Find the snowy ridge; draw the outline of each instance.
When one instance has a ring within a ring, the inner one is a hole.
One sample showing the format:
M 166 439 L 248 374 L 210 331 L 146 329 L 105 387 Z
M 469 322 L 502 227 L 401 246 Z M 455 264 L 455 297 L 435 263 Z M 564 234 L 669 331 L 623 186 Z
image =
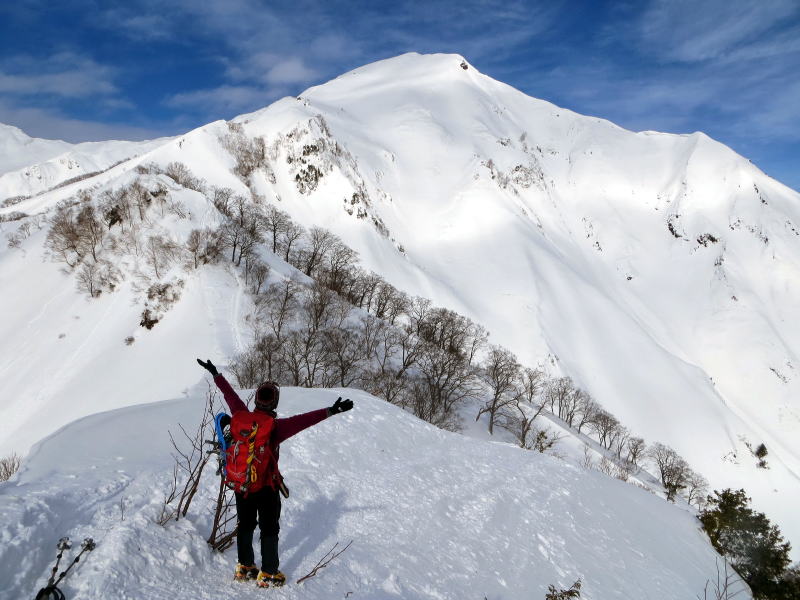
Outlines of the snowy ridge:
M 743 487 L 797 547 L 800 531 L 793 503 L 800 494 L 800 377 L 800 325 L 793 317 L 800 289 L 800 195 L 766 176 L 742 157 L 700 133 L 681 136 L 624 130 L 604 120 L 582 116 L 525 95 L 480 73 L 458 56 L 409 54 L 364 67 L 235 121 L 248 137 L 265 139 L 269 167 L 255 171 L 246 184 L 230 171 L 236 162 L 222 142 L 230 127 L 219 121 L 167 142 L 98 176 L 0 210 L 45 213 L 81 188 L 101 192 L 134 180 L 139 164 L 181 162 L 210 185 L 224 186 L 277 204 L 301 225 L 327 227 L 360 252 L 362 264 L 405 292 L 426 296 L 485 325 L 492 337 L 532 365 L 549 357 L 637 435 L 671 445 L 717 487 Z M 0 438 L 4 450 L 21 450 L 34 441 L 25 424 L 38 423 L 42 436 L 75 418 L 101 410 L 179 394 L 196 380 L 195 366 L 177 358 L 198 347 L 215 356 L 229 356 L 241 346 L 247 307 L 238 302 L 239 285 L 220 268 L 187 275 L 181 299 L 154 331 L 137 328 L 142 298 L 128 280 L 119 291 L 91 301 L 74 291 L 74 281 L 45 259 L 39 230 L 18 251 L 0 247 L 0 280 L 24 282 L 26 293 L 3 298 L 2 311 L 19 317 L 1 323 L 0 370 L 8 389 Z M 214 207 L 199 193 L 171 188 L 170 194 L 190 207 L 188 220 L 167 222 L 180 242 L 190 227 L 215 222 Z M 745 444 L 767 444 L 770 470 L 758 470 Z M 125 386 L 133 373 L 149 373 L 143 389 Z M 130 334 L 138 340 L 127 348 L 120 341 Z M 322 175 L 309 177 L 309 164 Z
M 299 434 L 282 445 L 281 466 L 292 494 L 283 507 L 281 543 L 282 569 L 291 581 L 280 597 L 313 599 L 345 596 L 374 599 L 534 598 L 542 598 L 550 582 L 565 587 L 582 578 L 582 599 L 636 598 L 680 599 L 701 593 L 707 579 L 715 577 L 717 558 L 691 514 L 647 492 L 546 456 L 441 431 L 378 399 L 355 390 L 311 390 L 283 388 L 281 415 L 294 414 L 328 405 L 339 394 L 353 398 L 355 409 Z M 184 399 L 96 414 L 70 425 L 38 444 L 15 479 L 0 486 L 0 549 L 1 595 L 5 598 L 29 598 L 45 583 L 57 539 L 65 534 L 76 540 L 94 536 L 99 546 L 66 581 L 64 591 L 71 600 L 108 597 L 172 599 L 177 588 L 188 598 L 261 597 L 265 592 L 230 581 L 236 553 L 215 554 L 204 544 L 218 481 L 211 465 L 187 519 L 161 527 L 154 522 L 172 469 L 167 428 L 177 432 L 179 422 L 190 430 L 203 411 L 203 386 L 198 386 Z M 351 548 L 316 577 L 299 586 L 294 585 L 334 543 L 353 540 Z
M 31 165 L 38 161 L 45 161 L 69 150 L 74 145 L 58 140 L 47 140 L 32 138 L 16 127 L 0 123 L 0 175 L 10 171 Z
M 17 128 L 0 124 L 0 206 L 5 201 L 36 195 L 70 180 L 77 180 L 105 170 L 114 165 L 164 144 L 169 138 L 140 142 L 118 141 L 90 142 L 71 144 L 62 141 L 31 138 Z

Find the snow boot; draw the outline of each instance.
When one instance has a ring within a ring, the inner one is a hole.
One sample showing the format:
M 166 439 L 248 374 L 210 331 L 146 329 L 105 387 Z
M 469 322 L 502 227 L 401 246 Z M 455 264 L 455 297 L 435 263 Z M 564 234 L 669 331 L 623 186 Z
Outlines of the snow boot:
M 285 583 L 286 579 L 284 574 L 279 571 L 273 574 L 270 574 L 263 571 L 259 571 L 256 583 L 258 587 L 266 588 L 271 587 L 282 587 Z
M 247 566 L 237 563 L 236 569 L 234 575 L 234 581 L 244 581 L 253 580 L 257 578 L 259 573 L 259 569 L 255 565 Z

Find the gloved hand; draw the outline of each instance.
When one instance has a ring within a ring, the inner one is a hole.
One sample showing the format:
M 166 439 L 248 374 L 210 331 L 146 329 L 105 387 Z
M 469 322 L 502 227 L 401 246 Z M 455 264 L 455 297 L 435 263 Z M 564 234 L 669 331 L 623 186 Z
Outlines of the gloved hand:
M 348 399 L 342 401 L 342 397 L 339 397 L 333 406 L 329 407 L 328 410 L 330 415 L 334 415 L 343 412 L 347 411 L 353 408 L 353 404 L 352 400 Z
M 219 374 L 216 368 L 209 358 L 205 363 L 198 358 L 197 360 L 198 364 L 204 368 L 214 377 L 215 377 Z

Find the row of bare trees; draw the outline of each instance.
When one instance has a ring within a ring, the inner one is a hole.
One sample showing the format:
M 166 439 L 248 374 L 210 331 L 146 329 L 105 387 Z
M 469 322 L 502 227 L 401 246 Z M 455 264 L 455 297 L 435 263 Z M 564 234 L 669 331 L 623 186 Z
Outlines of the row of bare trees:
M 578 434 L 583 433 L 591 437 L 608 452 L 609 460 L 605 469 L 625 479 L 646 464 L 655 468 L 669 500 L 674 500 L 682 489 L 688 501 L 700 503 L 706 494 L 707 483 L 703 477 L 691 469 L 686 461 L 671 448 L 658 442 L 648 447 L 643 438 L 636 436 L 613 415 L 604 409 L 585 391 L 577 387 L 569 377 L 548 378 L 542 371 L 523 367 L 510 351 L 500 346 L 491 346 L 480 370 L 488 392 L 476 418 L 486 415 L 490 434 L 497 425 L 513 432 L 522 447 L 535 446 L 541 448 L 541 444 L 548 441 L 544 430 L 533 427 L 533 420 L 545 410 L 562 421 Z
M 483 400 L 475 420 L 485 416 L 491 435 L 497 426 L 511 432 L 521 447 L 544 451 L 553 447 L 559 437 L 538 423 L 543 411 L 556 416 L 576 432 L 594 438 L 613 460 L 614 472 L 628 476 L 647 464 L 655 467 L 671 501 L 683 489 L 691 502 L 704 497 L 705 481 L 673 450 L 659 443 L 650 448 L 568 377 L 549 378 L 542 370 L 523 367 L 512 352 L 498 345 L 487 346 L 487 333 L 471 320 L 450 310 L 435 307 L 427 300 L 408 296 L 377 275 L 359 268 L 357 253 L 330 232 L 317 226 L 307 231 L 295 224 L 287 214 L 271 204 L 262 208 L 227 190 L 215 190 L 215 203 L 228 218 L 227 226 L 251 231 L 252 244 L 239 242 L 239 254 L 231 253 L 231 260 L 240 265 L 242 254 L 264 248 L 276 254 L 315 281 L 310 288 L 293 279 L 276 282 L 263 290 L 261 280 L 253 287 L 257 308 L 254 318 L 260 327 L 254 345 L 235 359 L 233 368 L 241 386 L 251 387 L 268 378 L 292 385 L 359 387 L 407 409 L 424 420 L 448 429 L 458 429 L 458 408 L 471 398 Z M 223 242 L 231 248 L 237 238 L 223 235 Z M 246 260 L 242 271 L 248 280 Z
M 293 279 L 286 279 L 272 284 L 256 298 L 257 333 L 253 345 L 233 360 L 231 367 L 240 386 L 251 387 L 268 378 L 288 385 L 361 387 L 409 410 L 426 421 L 451 429 L 457 428 L 457 408 L 469 398 L 477 396 L 481 390 L 476 357 L 487 336 L 481 328 L 453 311 L 432 307 L 429 301 L 418 298 L 411 301 L 411 310 L 403 316 L 403 322 L 393 325 L 383 319 L 356 309 L 344 298 L 317 281 L 307 286 Z

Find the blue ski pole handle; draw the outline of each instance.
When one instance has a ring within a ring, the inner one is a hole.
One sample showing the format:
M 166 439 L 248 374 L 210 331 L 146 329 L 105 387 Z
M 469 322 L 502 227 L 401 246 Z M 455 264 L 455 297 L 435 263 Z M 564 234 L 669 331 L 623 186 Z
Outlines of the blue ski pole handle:
M 223 477 L 227 475 L 226 468 L 226 460 L 227 440 L 225 439 L 224 428 L 226 425 L 230 423 L 230 416 L 223 412 L 216 414 L 214 421 L 216 433 L 220 449 L 220 457 L 221 473 Z

